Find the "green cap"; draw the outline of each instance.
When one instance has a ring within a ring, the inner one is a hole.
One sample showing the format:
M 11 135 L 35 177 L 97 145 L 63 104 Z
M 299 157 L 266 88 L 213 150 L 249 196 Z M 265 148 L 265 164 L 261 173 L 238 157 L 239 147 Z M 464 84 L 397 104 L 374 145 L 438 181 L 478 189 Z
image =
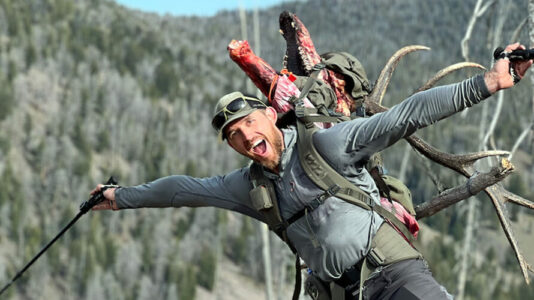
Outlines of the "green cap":
M 240 92 L 232 92 L 220 98 L 215 107 L 212 122 L 212 126 L 218 133 L 219 140 L 224 140 L 224 128 L 233 121 L 246 116 L 258 109 L 264 109 L 267 107 L 265 103 L 256 97 L 245 95 Z

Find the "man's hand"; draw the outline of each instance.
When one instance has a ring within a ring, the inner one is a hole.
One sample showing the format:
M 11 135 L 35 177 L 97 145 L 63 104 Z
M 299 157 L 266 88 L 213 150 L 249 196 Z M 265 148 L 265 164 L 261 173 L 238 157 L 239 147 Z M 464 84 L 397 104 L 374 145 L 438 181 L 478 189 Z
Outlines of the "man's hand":
M 91 209 L 93 210 L 119 210 L 119 209 L 115 200 L 115 192 L 116 188 L 107 188 L 103 193 L 105 200 L 96 205 Z M 103 185 L 104 184 L 98 184 L 94 190 L 92 190 L 90 194 L 93 195 L 96 193 L 100 192 Z
M 488 89 L 492 94 L 502 89 L 505 89 L 514 86 L 514 81 L 513 77 L 510 73 L 510 67 L 511 61 L 507 58 L 503 58 L 496 61 L 492 69 L 485 73 L 484 78 Z M 533 63 L 533 60 L 526 60 L 524 61 L 517 61 L 511 64 L 515 73 L 519 78 L 523 78 L 524 74 Z M 510 52 L 517 49 L 527 49 L 523 46 L 518 43 L 513 44 L 509 45 L 505 48 L 504 52 Z

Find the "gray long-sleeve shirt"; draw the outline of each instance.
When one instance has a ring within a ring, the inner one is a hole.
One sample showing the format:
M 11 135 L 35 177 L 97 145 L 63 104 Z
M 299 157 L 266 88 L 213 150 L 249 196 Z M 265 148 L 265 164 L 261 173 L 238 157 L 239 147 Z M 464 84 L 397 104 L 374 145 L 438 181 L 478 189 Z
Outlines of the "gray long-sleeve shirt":
M 479 75 L 460 83 L 439 87 L 414 95 L 387 111 L 368 118 L 361 118 L 341 123 L 331 128 L 317 131 L 313 137 L 314 144 L 319 152 L 334 169 L 371 196 L 376 203 L 380 202 L 377 188 L 364 166 L 369 157 L 417 130 L 473 105 L 490 96 L 483 77 Z M 342 273 L 366 255 L 370 246 L 370 240 L 384 220 L 378 215 L 335 197 L 330 197 L 319 207 L 290 225 L 287 230 L 288 237 L 308 266 L 322 279 L 329 281 L 340 277 Z M 202 206 L 213 206 L 239 212 L 262 221 L 263 217 L 253 207 L 248 193 L 252 186 L 250 181 L 249 168 L 245 167 L 225 175 L 206 178 L 196 178 L 180 175 L 165 177 L 143 185 L 121 188 L 116 191 L 116 198 L 119 208 Z M 300 164 L 296 147 L 296 129 L 283 130 L 285 148 L 281 156 L 279 175 L 264 171 L 274 183 L 282 217 L 286 219 L 300 211 L 319 194 L 323 193 L 305 174 Z

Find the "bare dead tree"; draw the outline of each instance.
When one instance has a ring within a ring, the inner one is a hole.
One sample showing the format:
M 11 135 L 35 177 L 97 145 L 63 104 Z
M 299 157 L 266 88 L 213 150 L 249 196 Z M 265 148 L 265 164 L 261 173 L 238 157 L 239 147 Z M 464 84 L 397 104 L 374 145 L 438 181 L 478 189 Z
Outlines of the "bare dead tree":
M 524 130 L 520 135 L 514 144 L 511 151 L 510 150 L 510 155 L 508 156 L 508 160 L 512 161 L 512 156 L 517 150 L 519 146 L 524 140 L 528 135 L 530 132 L 531 134 L 534 124 L 534 118 L 533 119 L 533 121 L 526 125 Z M 519 37 L 520 33 L 527 23 L 528 19 L 530 18 L 525 18 L 517 27 L 514 31 L 512 35 L 511 42 L 519 41 Z M 531 82 L 534 86 L 534 77 L 531 76 Z M 530 44 L 532 45 L 534 44 L 534 40 L 531 40 Z M 529 10 L 534 8 L 529 6 Z M 534 111 L 533 113 L 533 117 L 534 117 L 534 115 Z M 534 13 L 534 11 L 531 12 Z
M 484 3 L 484 0 L 478 0 L 476 4 L 472 15 L 463 38 L 461 42 L 462 55 L 464 59 L 467 63 L 469 60 L 469 41 L 471 37 L 474 28 L 477 20 L 495 3 L 495 0 L 491 0 Z M 464 119 L 468 110 L 467 109 L 462 112 L 462 116 Z
M 484 135 L 484 129 L 482 129 L 486 127 L 486 120 L 488 112 L 488 106 L 484 106 L 480 124 L 480 132 L 482 149 L 487 151 L 488 147 L 488 143 L 491 141 L 493 133 L 500 115 L 502 109 L 504 98 L 502 91 L 497 93 L 497 104 L 495 109 L 495 113 L 492 114 L 493 117 Z M 506 18 L 508 14 L 508 9 L 510 5 L 510 1 L 498 0 L 497 3 L 497 8 L 498 14 L 495 23 L 494 30 L 490 32 L 488 39 L 489 41 L 491 39 L 490 49 L 494 49 L 499 46 L 501 41 L 502 31 Z
M 519 36 L 521 32 L 524 28 L 527 23 L 528 19 L 529 18 L 526 18 L 520 23 L 519 24 L 514 31 L 510 40 L 511 42 L 515 42 L 519 41 Z
M 240 3 L 239 8 L 239 17 L 240 21 L 241 35 L 243 40 L 248 40 L 247 21 L 246 12 L 242 5 Z M 245 87 L 247 91 L 249 90 L 250 86 L 250 82 L 248 81 L 245 82 Z
M 511 161 L 514 153 L 515 153 L 521 144 L 527 136 L 531 133 L 534 128 L 534 121 L 532 121 L 523 131 L 518 138 L 514 144 L 507 159 Z
M 468 206 L 467 221 L 465 229 L 465 234 L 461 256 L 461 261 L 458 285 L 458 299 L 462 300 L 463 299 L 468 270 L 469 258 L 471 251 L 472 240 L 474 237 L 474 223 L 478 220 L 475 220 L 475 206 L 477 202 L 477 198 L 476 197 L 470 201 Z M 488 150 L 488 146 L 490 139 L 491 139 L 501 113 L 504 100 L 504 92 L 500 91 L 497 95 L 498 99 L 495 111 L 492 115 L 493 117 L 487 129 L 485 127 L 486 122 L 485 121 L 486 114 L 482 115 L 480 126 L 480 134 L 481 138 L 480 145 L 481 150 Z M 500 46 L 500 41 L 502 34 L 502 30 L 507 14 L 510 2 L 502 3 L 504 1 L 499 1 L 498 5 L 504 6 L 504 9 L 500 9 L 494 29 L 492 49 Z M 484 111 L 487 114 L 487 106 L 486 104 Z M 467 45 L 461 45 L 467 48 Z
M 267 224 L 263 223 L 258 223 L 259 229 L 261 234 L 262 248 L 262 253 L 264 268 L 266 295 L 266 300 L 274 300 L 273 284 L 272 273 L 273 275 L 272 269 L 271 256 L 269 234 L 269 230 Z M 260 32 L 259 15 L 258 8 L 256 7 L 253 14 L 253 30 L 255 47 L 255 51 L 258 56 L 261 55 L 260 36 Z M 261 96 L 261 91 L 258 89 L 256 89 L 258 98 L 262 97 Z
M 480 18 L 495 1 L 491 0 L 484 3 L 484 0 L 478 0 L 476 4 L 472 15 L 469 21 L 466 32 L 461 42 L 462 55 L 465 61 L 469 61 L 469 49 L 468 44 L 472 34 L 475 25 L 478 18 Z
M 239 8 L 239 15 L 240 21 L 241 35 L 244 40 L 248 40 L 247 29 L 246 11 L 244 9 L 242 5 L 240 5 Z
M 261 56 L 260 37 L 260 30 L 259 17 L 258 8 L 254 9 L 253 20 L 253 29 L 254 37 L 255 49 L 258 56 Z M 261 99 L 262 94 L 260 90 L 256 88 L 256 96 Z
M 475 211 L 477 203 L 478 202 L 472 201 L 476 199 L 472 199 L 468 204 L 467 215 L 467 224 L 463 246 L 461 255 L 460 270 L 458 278 L 458 282 L 457 287 L 458 288 L 457 297 L 458 300 L 464 299 L 465 285 L 467 278 L 467 273 L 469 261 L 469 254 L 471 251 L 471 247 L 473 236 L 473 225 L 475 222 Z
M 476 197 L 469 202 L 467 216 L 467 220 L 460 263 L 460 270 L 458 278 L 457 291 L 458 289 L 457 297 L 459 300 L 463 299 L 467 277 L 469 258 L 471 251 L 472 240 L 474 237 L 475 210 L 477 202 Z M 483 134 L 485 125 L 486 124 L 485 119 L 487 114 L 488 106 L 484 106 L 480 124 L 481 148 L 483 150 L 487 150 L 488 141 L 492 135 L 502 108 L 503 98 L 503 93 L 502 91 L 498 93 L 498 99 L 494 117 L 485 135 Z M 469 47 L 468 42 L 472 32 L 476 19 L 480 17 L 487 9 L 491 5 L 495 3 L 495 1 L 489 1 L 482 8 L 482 1 L 478 0 L 476 5 L 465 36 L 461 43 L 462 50 L 462 54 L 466 62 L 469 61 L 468 53 Z M 494 38 L 501 37 L 502 27 L 506 15 L 506 11 L 500 14 L 496 25 Z M 497 44 L 497 39 L 493 41 Z M 496 47 L 499 45 L 494 45 L 492 46 Z
M 274 300 L 272 273 L 272 267 L 270 254 L 271 252 L 270 248 L 269 231 L 267 225 L 264 223 L 258 223 L 258 229 L 260 233 L 262 246 L 262 255 L 264 270 L 265 284 L 266 300 Z M 258 9 L 256 8 L 253 14 L 253 30 L 255 51 L 259 56 L 261 52 L 260 37 L 259 18 Z M 239 12 L 241 28 L 241 33 L 243 40 L 248 40 L 247 28 L 246 13 L 243 7 L 239 6 Z M 249 91 L 250 81 L 246 80 L 246 89 Z M 261 93 L 258 89 L 257 93 Z M 258 94 L 258 98 L 262 95 Z
M 272 281 L 272 270 L 270 252 L 269 231 L 265 223 L 258 223 L 260 228 L 262 244 L 262 253 L 264 268 L 265 281 L 266 291 L 266 299 L 270 300 L 274 300 L 274 297 Z
M 488 149 L 488 143 L 493 133 L 500 115 L 502 109 L 504 98 L 503 90 L 497 93 L 498 97 L 497 103 L 493 117 L 487 130 L 481 142 L 482 147 L 483 151 Z M 498 3 L 504 7 L 498 11 L 501 11 L 498 15 L 496 24 L 494 29 L 492 49 L 496 48 L 500 45 L 501 41 L 502 32 L 503 26 L 508 15 L 508 9 L 510 5 L 510 1 L 508 0 L 505 2 L 501 0 L 502 3 Z M 484 131 L 481 127 L 481 133 Z

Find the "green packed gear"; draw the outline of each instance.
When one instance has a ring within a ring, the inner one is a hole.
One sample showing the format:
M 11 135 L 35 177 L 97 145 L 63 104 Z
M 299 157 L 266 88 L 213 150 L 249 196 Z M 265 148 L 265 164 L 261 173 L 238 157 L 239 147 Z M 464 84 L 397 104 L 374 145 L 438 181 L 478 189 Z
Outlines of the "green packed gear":
M 372 90 L 371 86 L 367 77 L 367 75 L 360 61 L 350 54 L 345 52 L 329 52 L 321 55 L 323 62 L 326 66 L 326 68 L 330 69 L 339 74 L 342 74 L 346 83 L 345 88 L 346 90 L 358 104 L 362 102 L 364 96 L 367 96 Z
M 391 200 L 393 200 L 399 203 L 413 216 L 417 215 L 416 214 L 413 203 L 411 193 L 407 186 L 403 182 L 396 178 L 388 175 L 381 175 L 382 180 L 385 182 L 389 189 L 390 193 Z
M 358 59 L 346 52 L 329 52 L 321 55 L 322 61 L 312 69 L 310 76 L 296 76 L 294 83 L 306 96 L 314 105 L 319 112 L 324 115 L 329 115 L 323 110 L 326 109 L 331 112 L 335 111 L 337 104 L 337 98 L 334 91 L 325 82 L 318 80 L 310 80 L 308 79 L 316 77 L 318 72 L 325 68 L 343 76 L 346 84 L 345 91 L 354 99 L 356 107 L 362 107 L 364 97 L 368 95 L 372 90 L 364 68 Z M 306 87 L 307 83 L 312 86 Z M 305 94 L 306 89 L 309 91 Z

